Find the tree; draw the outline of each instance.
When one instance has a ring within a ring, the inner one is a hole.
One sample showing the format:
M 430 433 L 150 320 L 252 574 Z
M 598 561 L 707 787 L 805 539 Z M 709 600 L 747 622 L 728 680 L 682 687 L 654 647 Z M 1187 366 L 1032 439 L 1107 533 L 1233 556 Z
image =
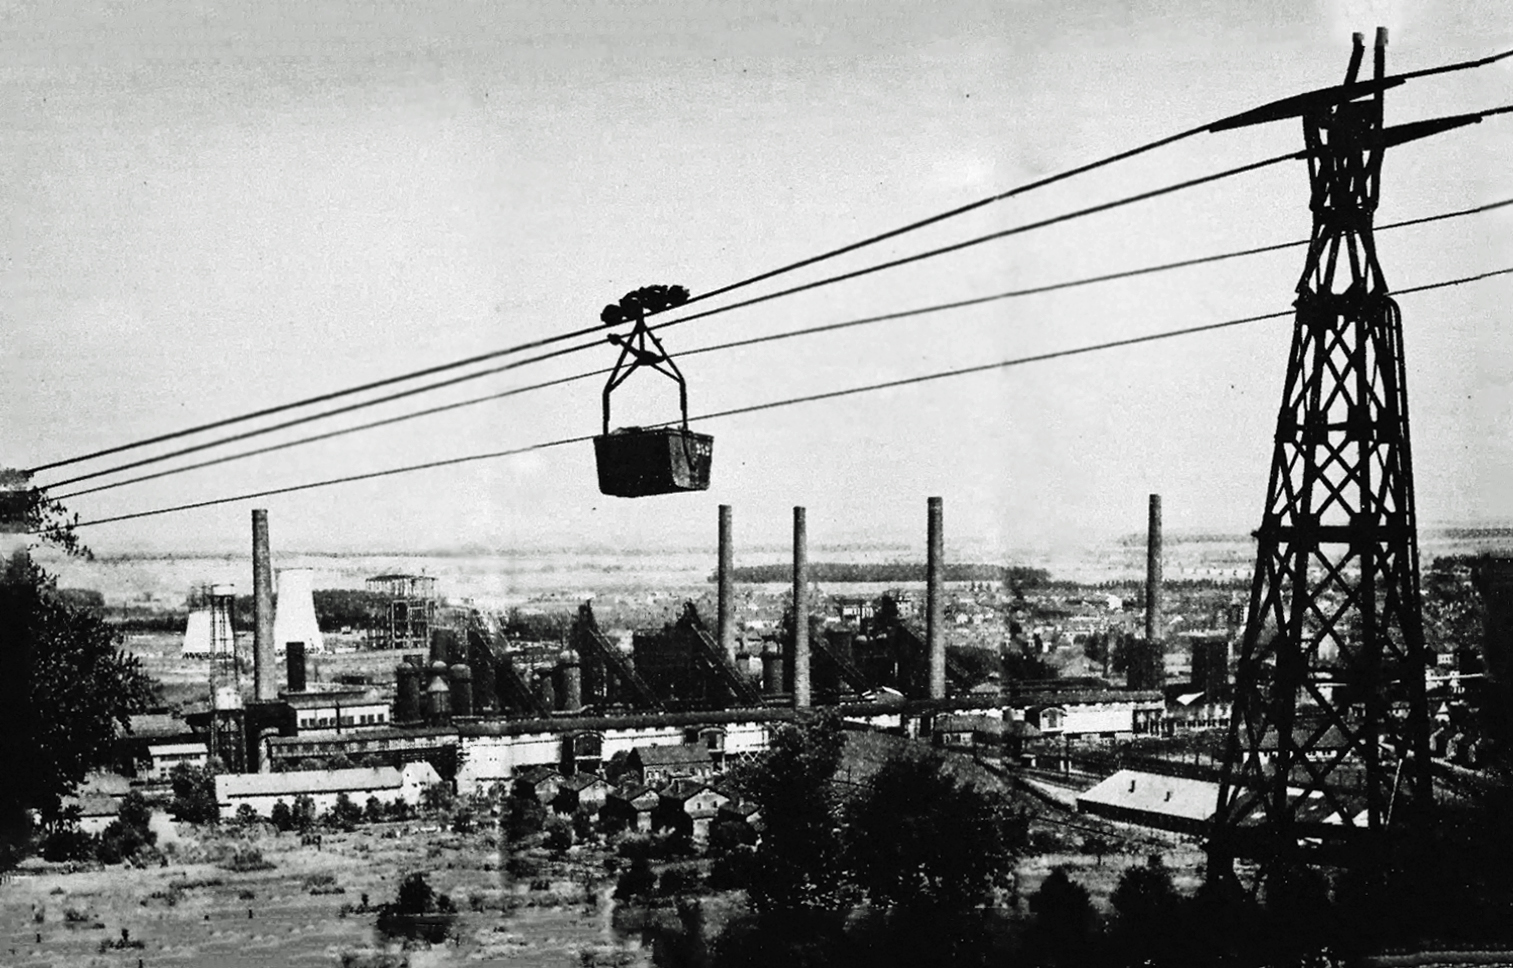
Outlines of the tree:
M 440 781 L 426 786 L 421 795 L 422 808 L 429 813 L 442 813 L 450 810 L 456 800 L 456 793 L 447 781 Z
M 1185 934 L 1180 923 L 1182 912 L 1181 899 L 1174 887 L 1170 871 L 1165 867 L 1159 854 L 1151 854 L 1145 866 L 1128 868 L 1121 876 L 1110 900 L 1118 916 L 1118 931 L 1124 950 L 1134 957 L 1165 958 L 1173 949 L 1173 944 Z
M 1087 890 L 1071 880 L 1065 868 L 1057 867 L 1046 879 L 1030 900 L 1030 907 L 1034 916 L 1026 936 L 1027 953 L 1041 965 L 1079 965 L 1085 962 L 1095 924 L 1095 913 Z
M 0 577 L 0 654 L 6 657 L 7 672 L 0 681 L 0 777 L 0 844 L 19 844 L 29 833 L 28 809 L 37 809 L 48 822 L 59 816 L 62 798 L 73 793 L 89 768 L 107 763 L 119 733 L 129 728 L 129 714 L 145 708 L 152 695 L 151 684 L 136 659 L 121 649 L 122 639 L 95 609 L 70 603 L 57 593 L 55 578 L 31 561 L 26 552 L 19 552 L 4 564 Z M 27 520 L 36 528 L 59 527 L 61 509 L 35 492 Z M 48 537 L 65 549 L 87 555 L 64 526 L 63 537 Z
M 97 855 L 103 863 L 114 864 L 131 858 L 141 849 L 156 843 L 156 834 L 149 828 L 152 811 L 139 791 L 132 790 L 122 799 L 116 819 L 102 832 Z
M 302 832 L 310 830 L 315 824 L 317 815 L 315 802 L 309 794 L 301 794 L 295 797 L 292 812 L 292 819 L 294 828 Z
M 887 759 L 848 806 L 845 843 L 847 868 L 875 905 L 914 912 L 968 910 L 991 900 L 996 888 L 1005 883 L 1013 858 L 1006 835 L 1008 810 L 1001 798 L 960 783 L 947 772 L 942 755 L 900 751 Z
M 363 810 L 354 803 L 344 791 L 338 795 L 329 813 L 330 818 L 336 826 L 346 829 L 351 829 L 363 819 Z
M 648 896 L 652 893 L 656 882 L 656 875 L 651 869 L 649 860 L 643 856 L 633 859 L 625 872 L 620 875 L 614 894 L 616 899 L 625 900 Z
M 506 799 L 505 804 L 504 831 L 506 839 L 515 843 L 539 832 L 545 827 L 547 811 L 535 796 L 512 796 Z
M 275 802 L 271 810 L 271 819 L 275 827 L 280 831 L 289 831 L 295 826 L 292 812 L 288 803 L 281 799 Z
M 411 872 L 401 881 L 393 907 L 395 913 L 413 915 L 430 913 L 436 910 L 436 895 L 423 872 Z
M 761 807 L 766 826 L 753 863 L 747 897 L 758 911 L 836 910 L 843 906 L 848 894 L 842 863 L 842 847 L 838 829 L 838 803 L 832 784 L 846 742 L 837 711 L 827 708 L 805 722 L 783 726 L 775 735 L 768 749 L 752 766 L 738 773 L 735 781 Z
M 170 771 L 170 781 L 174 795 L 169 808 L 176 819 L 189 823 L 209 823 L 218 819 L 218 806 L 214 785 L 214 774 L 207 768 L 197 767 L 188 763 L 180 763 Z

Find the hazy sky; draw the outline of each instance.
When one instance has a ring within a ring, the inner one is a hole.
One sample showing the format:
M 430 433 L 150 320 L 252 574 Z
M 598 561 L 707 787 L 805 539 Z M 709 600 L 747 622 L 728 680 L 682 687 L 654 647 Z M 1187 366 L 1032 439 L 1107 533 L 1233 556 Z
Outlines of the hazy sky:
M 1136 2 L 376 3 L 8 4 L 0 18 L 0 464 L 23 467 L 591 324 L 604 303 L 650 282 L 703 290 L 1341 76 L 1353 31 L 1390 26 L 1389 72 L 1417 69 L 1513 48 L 1513 24 L 1502 3 Z M 717 504 L 732 503 L 742 541 L 783 541 L 794 504 L 808 506 L 811 541 L 923 539 L 926 496 L 944 496 L 948 538 L 1010 551 L 1140 529 L 1148 492 L 1163 493 L 1168 527 L 1247 531 L 1259 522 L 1291 323 L 1284 321 L 705 423 L 715 438 L 714 486 L 704 494 L 629 501 L 598 494 L 590 444 L 87 529 L 95 549 L 245 547 L 250 506 L 270 508 L 275 545 L 292 549 L 712 542 Z M 1303 259 L 1293 251 L 684 359 L 694 414 L 1288 308 Z M 670 351 L 1303 236 L 1310 227 L 1304 166 L 1290 164 L 667 331 Z M 1403 298 L 1420 519 L 1431 522 L 1513 518 L 1513 284 L 1507 278 Z M 71 501 L 87 519 L 597 432 L 600 383 L 594 379 Z M 1196 139 L 796 274 L 795 283 L 1302 147 L 1299 123 L 1291 121 Z M 1502 116 L 1388 154 L 1379 222 L 1411 218 L 1513 196 L 1513 117 Z M 1396 288 L 1513 265 L 1509 210 L 1381 234 L 1382 264 Z M 1513 66 L 1414 81 L 1387 94 L 1389 124 L 1513 103 Z M 610 365 L 615 350 L 606 347 L 336 420 L 334 427 Z M 671 418 L 676 394 L 649 376 L 629 383 L 616 424 Z

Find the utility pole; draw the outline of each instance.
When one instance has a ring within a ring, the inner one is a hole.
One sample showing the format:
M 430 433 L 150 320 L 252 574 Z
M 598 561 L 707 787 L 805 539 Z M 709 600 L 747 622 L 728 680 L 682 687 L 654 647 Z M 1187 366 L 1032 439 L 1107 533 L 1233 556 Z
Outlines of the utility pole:
M 1295 324 L 1276 432 L 1265 509 L 1257 532 L 1257 560 L 1236 678 L 1236 691 L 1209 848 L 1209 871 L 1228 874 L 1237 855 L 1267 863 L 1298 857 L 1302 838 L 1377 852 L 1390 830 L 1424 826 L 1433 803 L 1418 555 L 1401 318 L 1378 259 L 1372 231 L 1385 148 L 1434 131 L 1429 124 L 1383 129 L 1386 30 L 1377 29 L 1372 81 L 1356 83 L 1364 52 L 1362 35 L 1356 33 L 1346 78 L 1347 97 L 1320 98 L 1301 109 L 1309 169 L 1313 231 L 1296 298 Z

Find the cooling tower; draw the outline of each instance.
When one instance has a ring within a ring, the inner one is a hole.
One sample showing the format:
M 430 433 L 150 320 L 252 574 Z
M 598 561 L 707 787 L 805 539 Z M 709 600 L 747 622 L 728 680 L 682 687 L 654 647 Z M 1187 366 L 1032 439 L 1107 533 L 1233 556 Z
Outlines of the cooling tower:
M 274 643 L 278 650 L 283 651 L 290 641 L 304 642 L 306 654 L 323 651 L 323 642 L 314 610 L 312 589 L 313 571 L 308 569 L 280 569 L 277 574 L 277 594 L 273 627 Z
M 194 608 L 189 613 L 181 653 L 185 657 L 209 658 L 211 652 L 211 614 L 209 608 Z

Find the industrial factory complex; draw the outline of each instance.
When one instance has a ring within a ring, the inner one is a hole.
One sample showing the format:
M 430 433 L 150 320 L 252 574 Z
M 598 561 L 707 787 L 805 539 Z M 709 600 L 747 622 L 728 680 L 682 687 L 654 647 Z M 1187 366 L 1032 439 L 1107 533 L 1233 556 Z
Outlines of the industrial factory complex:
M 253 510 L 254 616 L 250 690 L 239 689 L 230 588 L 210 585 L 193 595 L 183 655 L 209 661 L 210 707 L 179 716 L 158 714 L 136 717 L 126 759 L 141 779 L 163 779 L 178 762 L 217 763 L 222 808 L 272 803 L 324 785 L 371 781 L 373 795 L 399 795 L 401 773 L 414 763 L 463 794 L 488 790 L 545 767 L 561 777 L 603 774 L 612 761 L 669 759 L 668 779 L 689 776 L 689 763 L 708 773 L 765 749 L 773 729 L 817 706 L 836 707 L 853 728 L 879 729 L 957 746 L 988 740 L 1031 759 L 1059 738 L 1115 739 L 1158 732 L 1167 715 L 1158 658 L 1131 663 L 1128 689 L 1097 678 L 973 681 L 946 651 L 942 501 L 928 501 L 928 556 L 922 605 L 843 600 L 829 620 L 812 605 L 804 508 L 794 513 L 792 612 L 765 641 L 747 642 L 736 631 L 731 508 L 720 507 L 717 606 L 708 623 L 691 601 L 670 625 L 610 636 L 599 625 L 590 602 L 579 604 L 562 642 L 523 642 L 505 635 L 497 618 L 475 608 L 440 607 L 432 577 L 388 573 L 367 581 L 384 602 L 366 635 L 367 650 L 394 656 L 393 681 L 313 681 L 306 675 L 310 657 L 325 649 L 312 601 L 310 571 L 279 570 L 276 601 L 266 511 Z M 1153 497 L 1151 556 L 1154 582 L 1147 613 L 1149 629 L 1159 631 L 1159 505 Z M 1227 672 L 1227 648 L 1211 656 L 1207 675 L 1220 683 Z

